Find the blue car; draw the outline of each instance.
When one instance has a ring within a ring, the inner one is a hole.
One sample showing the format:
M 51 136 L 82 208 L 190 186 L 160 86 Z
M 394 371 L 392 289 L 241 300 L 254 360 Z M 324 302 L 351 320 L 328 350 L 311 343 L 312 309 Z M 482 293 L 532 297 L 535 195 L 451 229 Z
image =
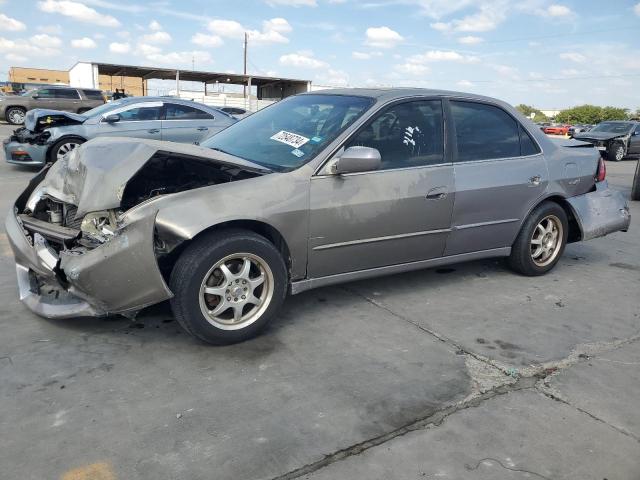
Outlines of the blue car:
M 131 137 L 197 144 L 224 129 L 238 120 L 233 116 L 221 110 L 191 101 L 164 97 L 129 97 L 99 106 L 82 114 L 53 110 L 33 109 L 26 114 L 24 127 L 17 129 L 4 143 L 5 159 L 10 163 L 24 165 L 42 166 L 48 162 L 55 162 L 77 146 L 93 138 L 100 137 Z

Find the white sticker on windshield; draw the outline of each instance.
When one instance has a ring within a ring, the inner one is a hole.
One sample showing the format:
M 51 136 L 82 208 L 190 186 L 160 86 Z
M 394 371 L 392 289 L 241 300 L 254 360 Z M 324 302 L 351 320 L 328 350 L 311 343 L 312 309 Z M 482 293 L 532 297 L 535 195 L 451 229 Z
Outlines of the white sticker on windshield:
M 309 139 L 303 136 L 294 133 L 288 132 L 283 130 L 277 133 L 270 137 L 273 140 L 275 140 L 293 147 L 297 149 L 307 143 Z

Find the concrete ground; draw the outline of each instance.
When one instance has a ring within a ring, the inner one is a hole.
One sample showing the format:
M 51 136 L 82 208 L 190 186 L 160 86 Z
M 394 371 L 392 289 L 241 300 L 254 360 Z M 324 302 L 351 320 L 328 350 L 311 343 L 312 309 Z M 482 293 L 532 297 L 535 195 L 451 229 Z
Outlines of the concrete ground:
M 178 328 L 165 304 L 143 312 L 134 322 L 121 318 L 50 321 L 34 316 L 18 301 L 13 263 L 4 229 L 0 228 L 0 479 L 124 480 L 153 479 L 399 479 L 440 478 L 463 479 L 640 479 L 640 202 L 631 203 L 634 219 L 630 232 L 569 246 L 557 268 L 546 277 L 526 278 L 511 273 L 501 260 L 482 261 L 311 291 L 289 299 L 280 318 L 258 339 L 230 347 L 210 347 L 193 340 Z M 6 212 L 33 172 L 0 161 L 0 210 Z M 610 183 L 628 195 L 635 161 L 608 165 Z M 0 124 L 0 138 L 12 129 Z

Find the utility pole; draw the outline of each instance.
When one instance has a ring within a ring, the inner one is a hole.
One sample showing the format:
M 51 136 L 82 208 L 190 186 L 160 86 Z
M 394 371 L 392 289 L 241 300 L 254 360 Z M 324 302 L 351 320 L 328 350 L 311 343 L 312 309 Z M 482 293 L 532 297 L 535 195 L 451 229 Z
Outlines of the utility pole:
M 245 32 L 244 37 L 244 45 L 243 49 L 244 51 L 243 68 L 243 72 L 246 77 L 247 73 L 247 51 L 248 37 L 247 32 Z M 243 86 L 243 91 L 244 97 L 246 100 L 247 96 L 247 91 L 246 86 L 247 85 Z

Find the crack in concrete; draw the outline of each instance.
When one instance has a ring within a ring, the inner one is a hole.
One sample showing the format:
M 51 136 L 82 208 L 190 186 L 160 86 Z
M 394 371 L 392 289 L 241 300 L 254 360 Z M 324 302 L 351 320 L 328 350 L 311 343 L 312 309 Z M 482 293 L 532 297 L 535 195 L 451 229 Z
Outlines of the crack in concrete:
M 520 378 L 513 383 L 496 387 L 489 391 L 476 395 L 473 399 L 464 400 L 438 410 L 425 417 L 417 419 L 403 426 L 396 429 L 327 455 L 315 462 L 303 466 L 279 476 L 274 477 L 270 480 L 292 480 L 307 475 L 340 461 L 360 454 L 372 448 L 383 444 L 391 440 L 417 430 L 422 430 L 440 426 L 449 416 L 459 411 L 470 408 L 474 408 L 495 397 L 517 391 L 535 388 L 536 378 Z
M 481 464 L 490 461 L 496 463 L 505 469 L 510 471 L 532 475 L 543 479 L 544 480 L 552 480 L 551 478 L 530 470 L 516 468 L 505 465 L 498 459 L 491 457 L 487 457 L 478 461 L 474 466 L 468 464 L 464 465 L 467 470 L 472 471 L 477 470 Z

